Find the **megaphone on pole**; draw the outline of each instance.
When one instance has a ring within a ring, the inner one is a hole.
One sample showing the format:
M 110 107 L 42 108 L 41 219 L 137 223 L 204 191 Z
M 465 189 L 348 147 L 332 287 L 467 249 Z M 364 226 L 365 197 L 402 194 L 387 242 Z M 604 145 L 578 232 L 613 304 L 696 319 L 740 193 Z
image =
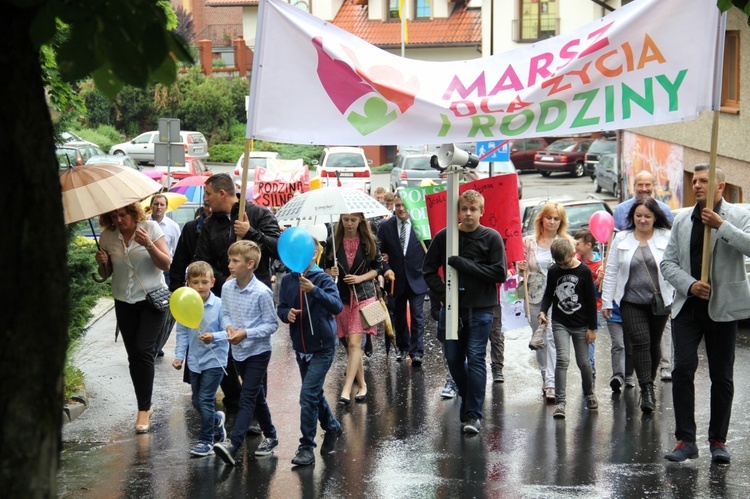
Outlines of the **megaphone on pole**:
M 438 164 L 442 169 L 452 166 L 457 166 L 463 168 L 467 168 L 474 169 L 478 166 L 479 160 L 477 156 L 457 147 L 453 143 L 440 145 L 437 157 Z

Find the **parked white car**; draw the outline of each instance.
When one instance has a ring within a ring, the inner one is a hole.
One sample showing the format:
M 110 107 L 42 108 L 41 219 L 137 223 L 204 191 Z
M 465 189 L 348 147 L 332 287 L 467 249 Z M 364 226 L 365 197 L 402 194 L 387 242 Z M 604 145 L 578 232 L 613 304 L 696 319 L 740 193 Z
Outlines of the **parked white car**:
M 371 189 L 371 173 L 370 166 L 373 161 L 367 159 L 363 149 L 359 147 L 326 147 L 323 152 L 319 161 L 314 159 L 313 164 L 317 165 L 317 172 L 325 186 L 335 186 L 339 185 L 363 190 L 369 194 Z
M 250 151 L 248 158 L 248 182 L 253 181 L 254 179 L 255 167 L 260 166 L 266 169 L 269 159 L 281 159 L 279 152 L 259 151 Z M 242 153 L 235 166 L 234 174 L 235 182 L 241 182 L 242 171 L 245 154 Z
M 118 155 L 127 154 L 140 163 L 154 163 L 154 145 L 159 139 L 159 131 L 144 132 L 130 141 L 115 145 L 110 149 L 109 154 Z M 201 132 L 189 131 L 180 131 L 185 149 L 185 155 L 205 160 L 209 157 L 207 141 Z

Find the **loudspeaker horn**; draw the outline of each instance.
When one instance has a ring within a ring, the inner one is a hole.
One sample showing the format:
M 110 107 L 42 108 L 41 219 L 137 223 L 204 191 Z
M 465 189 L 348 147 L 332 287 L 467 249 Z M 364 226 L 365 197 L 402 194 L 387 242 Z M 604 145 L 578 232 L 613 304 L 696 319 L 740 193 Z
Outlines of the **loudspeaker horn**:
M 470 153 L 454 146 L 454 144 L 450 143 L 441 145 L 437 156 L 439 167 L 446 168 L 453 165 L 465 168 L 475 169 L 478 165 L 479 160 L 477 156 Z

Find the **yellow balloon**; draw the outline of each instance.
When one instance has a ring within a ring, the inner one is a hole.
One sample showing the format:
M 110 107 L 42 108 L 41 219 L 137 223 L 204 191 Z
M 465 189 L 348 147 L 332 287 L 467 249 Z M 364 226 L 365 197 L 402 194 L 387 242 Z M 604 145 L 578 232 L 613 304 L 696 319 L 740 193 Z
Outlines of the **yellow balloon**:
M 190 287 L 184 286 L 172 293 L 169 304 L 171 313 L 177 322 L 184 326 L 194 329 L 198 329 L 204 313 L 204 303 L 199 293 Z

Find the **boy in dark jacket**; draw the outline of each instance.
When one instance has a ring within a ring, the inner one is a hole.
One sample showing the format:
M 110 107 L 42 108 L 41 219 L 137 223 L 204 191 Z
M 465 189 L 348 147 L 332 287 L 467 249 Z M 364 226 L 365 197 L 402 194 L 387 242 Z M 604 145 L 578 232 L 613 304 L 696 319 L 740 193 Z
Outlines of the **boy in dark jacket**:
M 343 305 L 336 285 L 332 277 L 315 264 L 320 248 L 315 240 L 315 252 L 310 265 L 304 273 L 289 273 L 282 278 L 277 311 L 278 317 L 288 325 L 302 380 L 300 395 L 301 416 L 300 427 L 302 435 L 298 449 L 292 463 L 299 466 L 311 465 L 316 460 L 313 451 L 316 446 L 315 439 L 318 420 L 325 433 L 320 454 L 328 454 L 334 451 L 336 441 L 342 433 L 342 427 L 335 418 L 324 396 L 323 385 L 334 358 L 337 333 L 337 328 L 334 316 L 342 311 Z

